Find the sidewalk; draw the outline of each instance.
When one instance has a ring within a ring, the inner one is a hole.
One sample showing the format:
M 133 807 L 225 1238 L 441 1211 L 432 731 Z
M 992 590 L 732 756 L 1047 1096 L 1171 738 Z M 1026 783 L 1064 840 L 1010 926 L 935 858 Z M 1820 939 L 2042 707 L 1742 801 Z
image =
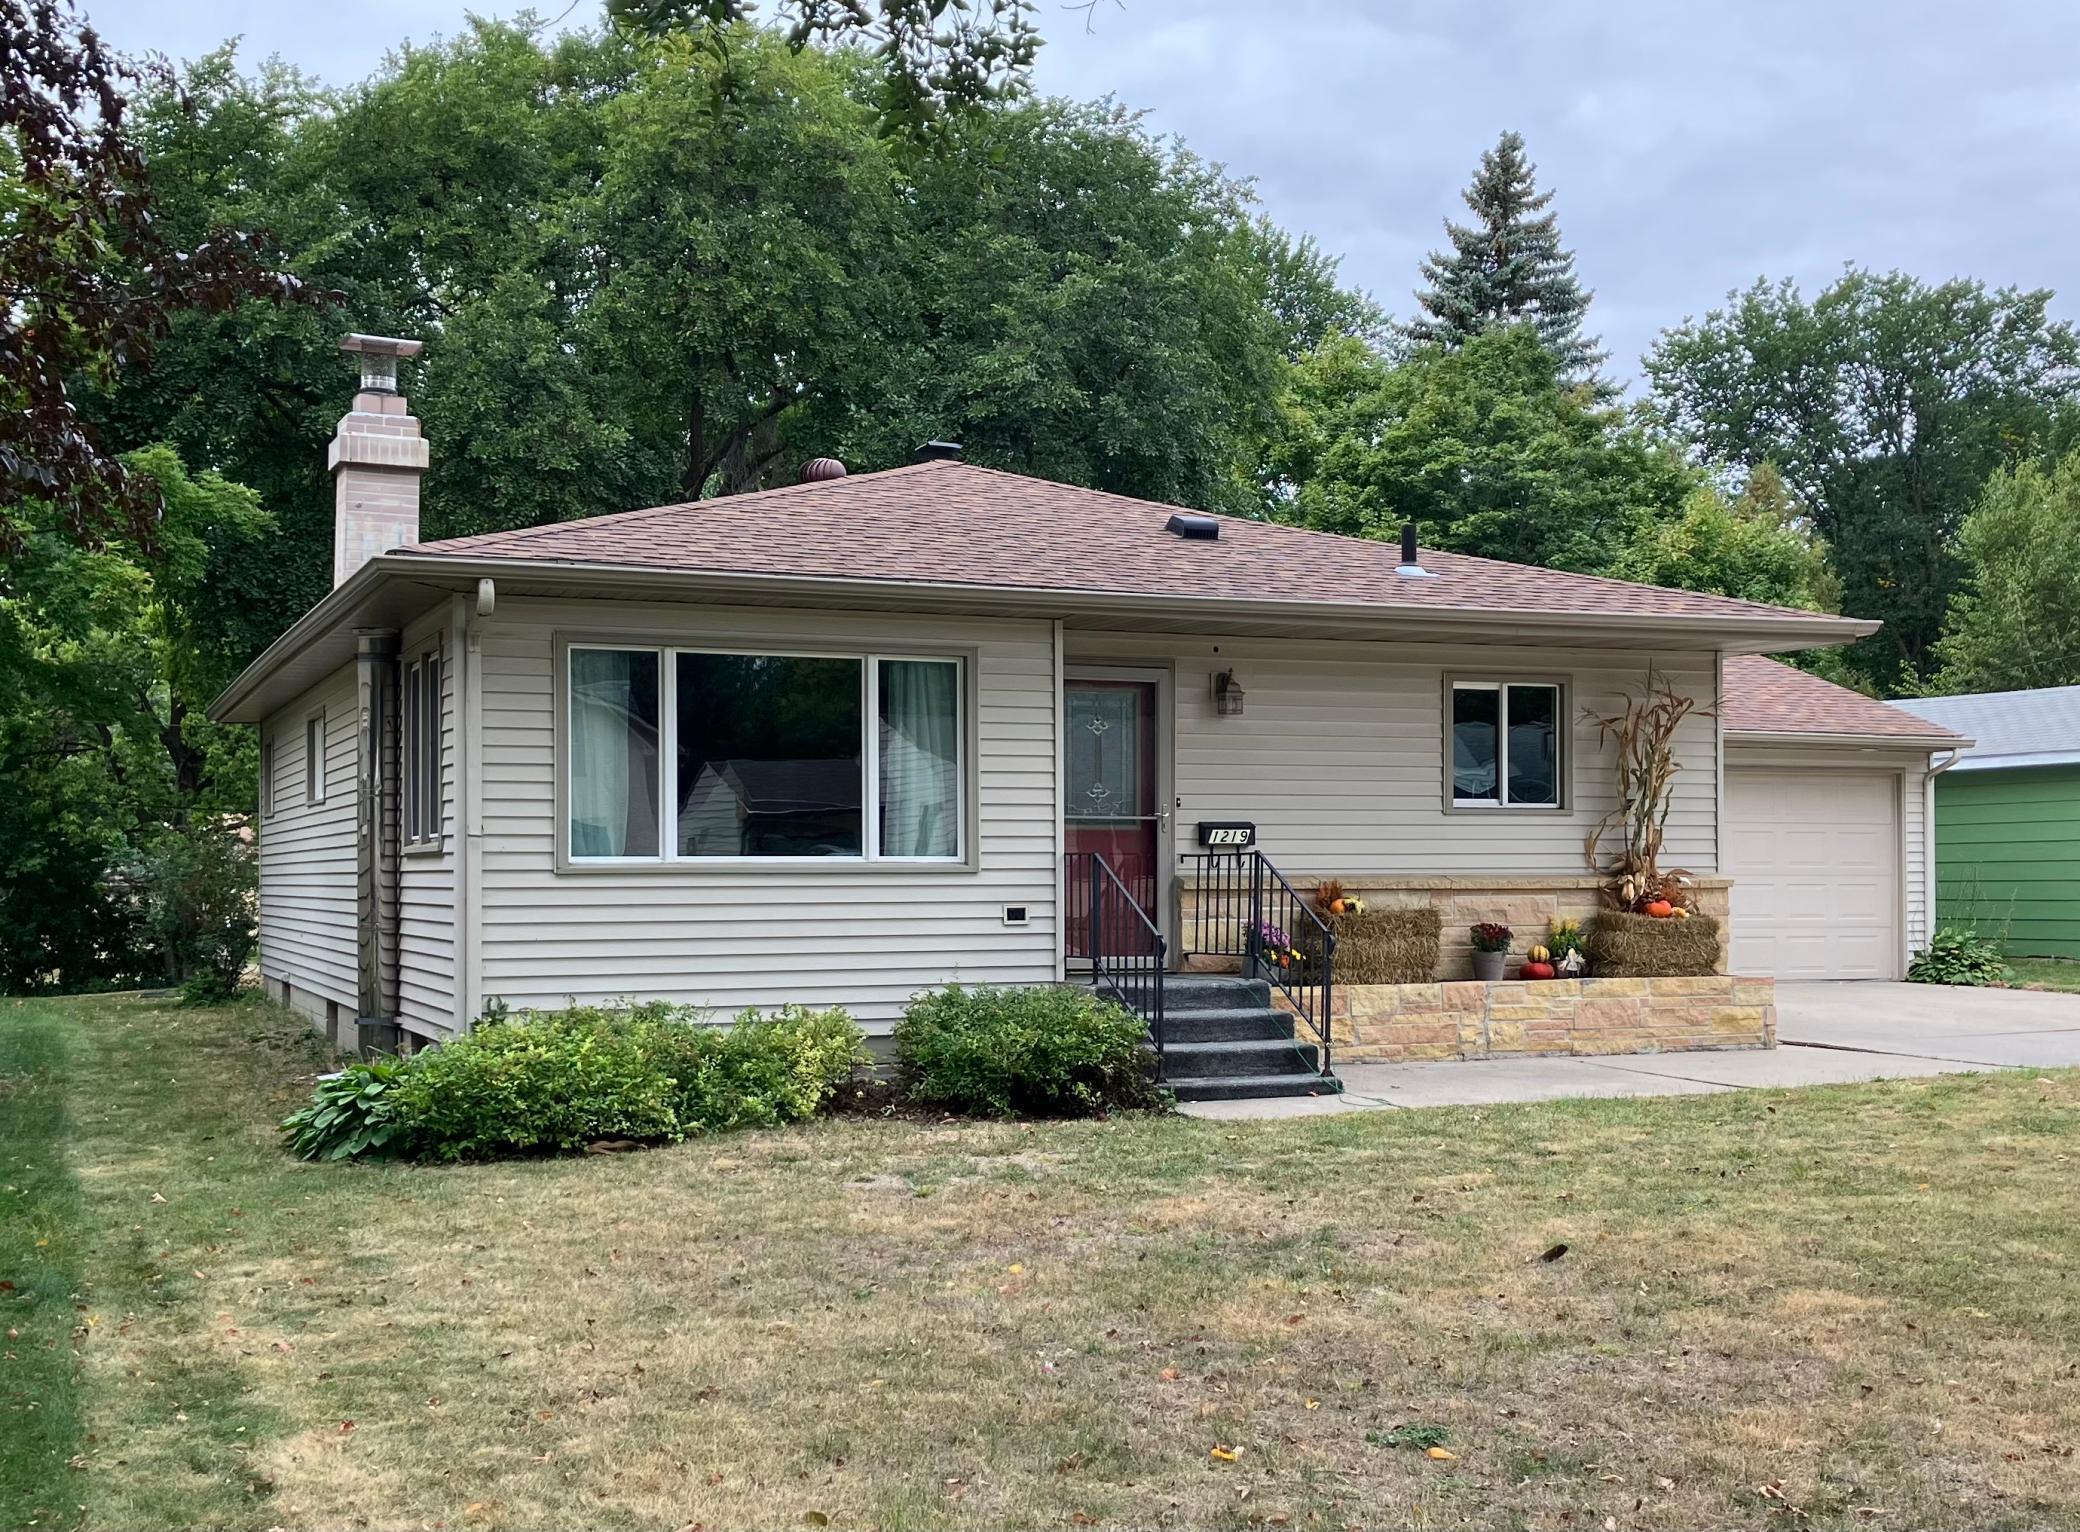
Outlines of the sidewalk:
M 1342 1096 L 1192 1103 L 1179 1108 L 1186 1115 L 1224 1119 L 1272 1119 L 1366 1110 L 1542 1101 L 1571 1098 L 1706 1094 L 1746 1088 L 1796 1086 L 1969 1072 L 2000 1066 L 1909 1054 L 1865 1052 L 1786 1044 L 1775 1049 L 1416 1063 L 1338 1065 L 1335 1072 L 1347 1085 Z

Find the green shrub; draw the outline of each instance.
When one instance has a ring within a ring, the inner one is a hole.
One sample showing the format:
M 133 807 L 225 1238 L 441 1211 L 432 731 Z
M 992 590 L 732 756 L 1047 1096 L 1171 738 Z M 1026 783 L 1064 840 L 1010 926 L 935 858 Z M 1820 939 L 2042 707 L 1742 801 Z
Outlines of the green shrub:
M 728 1030 L 676 1022 L 661 1023 L 652 1040 L 661 1069 L 673 1080 L 675 1110 L 683 1133 L 776 1125 L 812 1117 L 866 1057 L 862 1032 L 842 1008 L 820 1011 L 790 1005 L 773 1017 L 746 1010 Z
M 411 1067 L 410 1061 L 390 1056 L 350 1064 L 343 1071 L 320 1079 L 310 1104 L 285 1119 L 280 1126 L 293 1152 L 303 1159 L 339 1160 L 380 1152 L 396 1143 L 400 1126 L 395 1115 L 396 1089 Z
M 508 1023 L 487 1024 L 417 1056 L 397 1092 L 397 1111 L 420 1155 L 453 1161 L 543 1150 L 572 1150 L 598 1139 L 662 1140 L 679 1136 L 673 1082 L 658 1065 L 648 1031 L 668 1023 L 635 1019 L 629 1011 L 586 1007 L 561 1012 L 527 1014 Z
M 702 1132 L 782 1124 L 814 1115 L 864 1057 L 863 1035 L 844 1010 L 815 1011 L 793 1005 L 770 1017 L 746 1011 L 730 1029 L 707 1026 L 698 1010 L 651 1002 L 634 1006 L 584 1007 L 483 1019 L 469 1034 L 415 1056 L 394 1094 L 398 1127 L 420 1157 L 455 1160 L 578 1148 L 599 1139 L 667 1141 Z
M 1978 936 L 1976 930 L 1945 927 L 1935 932 L 1926 949 L 1915 955 L 1905 976 L 1912 982 L 1975 987 L 2006 984 L 2013 976 L 1996 944 Z
M 257 855 L 237 822 L 199 821 L 161 835 L 144 856 L 124 870 L 123 878 L 139 897 L 142 928 L 159 950 L 184 1004 L 218 1004 L 235 994 L 254 945 L 257 904 Z
M 997 1116 L 1092 1115 L 1116 1109 L 1157 1106 L 1161 1099 L 1149 1076 L 1144 1023 L 1124 1008 L 1071 986 L 968 989 L 954 985 L 916 997 L 893 1033 L 906 1089 L 914 1100 L 958 1111 Z

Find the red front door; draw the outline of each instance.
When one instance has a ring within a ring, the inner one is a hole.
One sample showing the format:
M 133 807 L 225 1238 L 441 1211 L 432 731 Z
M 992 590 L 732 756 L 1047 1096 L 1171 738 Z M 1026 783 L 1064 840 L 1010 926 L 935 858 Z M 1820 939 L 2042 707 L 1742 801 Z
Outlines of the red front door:
M 1162 812 L 1157 765 L 1157 684 L 1149 680 L 1066 679 L 1065 684 L 1065 844 L 1068 860 L 1069 954 L 1075 957 L 1089 957 L 1090 854 L 1100 854 L 1153 923 L 1162 924 L 1158 906 Z

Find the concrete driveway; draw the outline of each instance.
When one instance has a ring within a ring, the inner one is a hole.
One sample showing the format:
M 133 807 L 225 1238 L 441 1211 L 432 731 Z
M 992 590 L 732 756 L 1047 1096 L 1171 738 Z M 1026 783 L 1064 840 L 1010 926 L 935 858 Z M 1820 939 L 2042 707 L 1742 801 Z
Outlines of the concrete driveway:
M 2026 990 L 1971 989 L 1887 982 L 1784 982 L 1777 987 L 1779 1039 L 1782 1044 L 1935 1060 L 1976 1067 L 2080 1066 L 2080 995 Z
M 1188 1104 L 1187 1114 L 1221 1118 L 1291 1117 L 1399 1107 L 1473 1105 L 1575 1098 L 1719 1093 L 1728 1090 L 1916 1077 L 1999 1068 L 2080 1066 L 2080 995 L 2027 991 L 1982 990 L 1877 982 L 1784 982 L 1777 987 L 1780 1045 L 1777 1049 L 1399 1064 L 1349 1064 L 1335 1070 L 1347 1086 L 1343 1096 Z

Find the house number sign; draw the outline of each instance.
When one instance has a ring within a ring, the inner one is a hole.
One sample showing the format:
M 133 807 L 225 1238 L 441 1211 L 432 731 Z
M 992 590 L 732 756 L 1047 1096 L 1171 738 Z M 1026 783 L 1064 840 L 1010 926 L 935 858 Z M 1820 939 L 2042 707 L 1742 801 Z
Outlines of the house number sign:
M 1199 844 L 1210 849 L 1238 849 L 1254 846 L 1256 838 L 1256 825 L 1251 822 L 1227 821 L 1200 821 L 1197 826 Z

